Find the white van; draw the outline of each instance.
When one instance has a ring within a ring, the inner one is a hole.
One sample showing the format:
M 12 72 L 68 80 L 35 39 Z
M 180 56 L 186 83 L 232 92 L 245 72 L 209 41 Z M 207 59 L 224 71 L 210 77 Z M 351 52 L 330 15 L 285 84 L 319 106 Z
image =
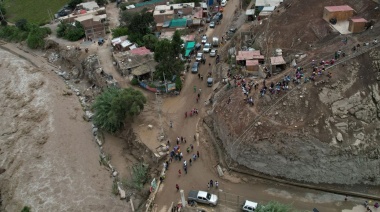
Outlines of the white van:
M 242 208 L 243 211 L 248 212 L 254 212 L 256 209 L 258 205 L 258 203 L 247 200 L 244 203 L 244 204 Z

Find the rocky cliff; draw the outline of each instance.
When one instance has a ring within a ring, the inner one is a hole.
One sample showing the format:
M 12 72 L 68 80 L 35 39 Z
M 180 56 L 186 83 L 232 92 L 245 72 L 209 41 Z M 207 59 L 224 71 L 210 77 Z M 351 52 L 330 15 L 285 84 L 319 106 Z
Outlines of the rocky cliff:
M 239 164 L 249 168 L 269 175 L 302 181 L 317 183 L 356 184 L 363 184 L 380 185 L 380 93 L 379 89 L 380 59 L 380 48 L 376 49 L 336 67 L 330 70 L 333 74 L 331 81 L 325 76 L 317 79 L 315 83 L 306 83 L 296 88 L 293 84 L 289 85 L 295 89 L 285 97 L 280 99 L 284 93 L 277 95 L 268 94 L 260 99 L 256 91 L 254 95 L 256 101 L 254 107 L 249 107 L 243 100 L 243 95 L 240 88 L 233 89 L 226 91 L 224 89 L 217 94 L 213 112 L 206 120 L 222 143 L 227 153 Z M 231 97 L 231 103 L 227 103 L 227 97 Z M 266 82 L 270 84 L 271 78 Z

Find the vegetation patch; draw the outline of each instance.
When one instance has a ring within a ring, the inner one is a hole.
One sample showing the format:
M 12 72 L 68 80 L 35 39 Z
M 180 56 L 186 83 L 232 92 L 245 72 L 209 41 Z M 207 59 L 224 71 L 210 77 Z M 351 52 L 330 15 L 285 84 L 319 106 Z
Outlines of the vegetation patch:
M 49 12 L 50 10 L 53 16 L 56 12 L 66 4 L 67 4 L 68 0 L 4 0 L 4 6 L 7 11 L 6 17 L 8 21 L 13 22 L 13 23 L 20 19 L 25 19 L 32 23 L 34 23 L 38 25 L 46 23 L 50 21 L 51 17 L 49 18 Z

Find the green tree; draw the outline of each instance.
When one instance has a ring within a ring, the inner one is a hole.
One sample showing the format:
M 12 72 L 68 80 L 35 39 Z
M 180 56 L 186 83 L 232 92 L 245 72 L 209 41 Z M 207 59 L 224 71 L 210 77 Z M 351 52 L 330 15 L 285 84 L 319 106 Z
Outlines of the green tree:
M 113 38 L 115 38 L 123 36 L 128 34 L 128 29 L 125 27 L 118 27 L 114 29 L 112 29 L 112 34 Z
M 182 39 L 181 40 L 181 35 L 180 31 L 176 30 L 174 34 L 173 35 L 171 43 L 172 45 L 173 50 L 173 54 L 177 56 L 180 54 L 184 55 L 185 51 L 185 50 L 181 45 L 184 43 Z
M 144 35 L 143 38 L 144 45 L 149 49 L 153 51 L 155 50 L 155 46 L 158 41 L 158 39 L 155 35 L 151 34 L 146 34 L 148 35 Z
M 76 5 L 81 3 L 84 1 L 82 0 L 71 0 L 68 4 L 69 8 L 74 9 L 75 9 Z
M 24 31 L 29 31 L 29 25 L 26 19 L 21 19 L 17 21 L 16 20 L 15 26 L 21 30 Z
M 156 66 L 155 77 L 163 79 L 164 74 L 167 79 L 171 79 L 175 75 L 181 75 L 179 74 L 184 68 L 184 64 L 179 58 L 179 53 L 184 53 L 184 49 L 180 46 L 183 42 L 180 37 L 179 31 L 176 31 L 173 36 L 172 41 L 165 39 L 157 42 L 155 46 L 155 52 L 154 57 L 156 62 L 159 64 Z
M 140 91 L 130 88 L 124 89 L 120 89 L 115 87 L 111 87 L 104 91 L 101 95 L 97 97 L 92 107 L 95 112 L 93 119 L 95 125 L 99 126 L 100 128 L 112 133 L 115 132 L 121 128 L 126 118 L 132 118 L 140 113 L 143 109 L 146 102 L 146 98 Z
M 175 82 L 176 90 L 180 91 L 181 89 L 182 91 L 182 81 L 180 77 L 178 75 Z
M 129 24 L 128 25 L 129 34 L 129 39 L 133 42 L 135 42 L 139 44 L 139 45 L 143 45 L 143 36 L 151 33 L 151 29 L 154 23 L 153 13 L 144 11 L 146 12 L 137 13 L 133 16 Z
M 288 205 L 280 203 L 275 201 L 272 201 L 265 205 L 259 205 L 257 209 L 256 208 L 256 212 L 288 212 L 292 211 L 292 209 L 291 205 Z
M 99 6 L 103 6 L 107 4 L 108 3 L 107 0 L 96 0 L 96 2 Z
M 121 19 L 120 21 L 123 26 L 128 26 L 130 23 L 133 17 L 137 14 L 136 12 L 124 11 L 122 13 L 121 11 L 120 19 Z M 122 5 L 123 4 L 120 4 L 120 8 Z
M 85 32 L 83 27 L 81 23 L 77 21 L 73 24 L 61 22 L 58 26 L 57 29 L 57 35 L 58 37 L 62 37 L 70 41 L 76 41 L 84 37 L 85 36 Z
M 39 27 L 34 25 L 34 26 L 29 27 L 31 28 L 28 36 L 26 41 L 29 48 L 34 49 L 40 48 L 44 47 L 45 41 L 44 43 L 44 38 L 47 36 L 48 32 L 47 30 L 40 28 Z

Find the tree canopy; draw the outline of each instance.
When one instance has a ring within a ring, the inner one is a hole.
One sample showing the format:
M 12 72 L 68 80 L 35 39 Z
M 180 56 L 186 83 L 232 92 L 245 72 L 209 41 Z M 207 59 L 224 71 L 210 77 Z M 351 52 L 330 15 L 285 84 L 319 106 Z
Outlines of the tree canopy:
M 81 23 L 77 21 L 73 23 L 75 24 L 61 22 L 58 26 L 57 31 L 57 35 L 58 37 L 62 37 L 70 41 L 77 41 L 85 36 L 85 32 L 83 27 Z
M 171 79 L 175 75 L 179 75 L 180 71 L 184 70 L 184 64 L 179 58 L 179 54 L 184 54 L 184 48 L 182 47 L 183 41 L 181 40 L 179 31 L 176 31 L 173 36 L 171 41 L 165 39 L 158 41 L 155 46 L 155 52 L 154 56 L 155 60 L 158 64 L 154 73 L 157 78 L 163 79 L 163 74 L 167 79 Z
M 132 88 L 120 89 L 115 87 L 111 87 L 104 91 L 101 95 L 96 98 L 94 103 L 92 107 L 95 112 L 93 118 L 94 124 L 100 128 L 112 133 L 118 131 L 123 125 L 126 118 L 132 118 L 137 115 L 143 110 L 146 99 L 144 95 L 139 91 Z
M 152 26 L 154 25 L 154 21 L 153 14 L 152 12 L 143 11 L 139 13 L 134 13 L 128 25 L 129 34 L 129 40 L 136 43 L 140 45 L 144 45 L 143 38 L 144 36 L 152 33 Z
M 121 27 L 118 27 L 114 29 L 112 29 L 112 34 L 113 38 L 115 38 L 123 36 L 128 34 L 128 29 L 125 27 L 119 26 Z

